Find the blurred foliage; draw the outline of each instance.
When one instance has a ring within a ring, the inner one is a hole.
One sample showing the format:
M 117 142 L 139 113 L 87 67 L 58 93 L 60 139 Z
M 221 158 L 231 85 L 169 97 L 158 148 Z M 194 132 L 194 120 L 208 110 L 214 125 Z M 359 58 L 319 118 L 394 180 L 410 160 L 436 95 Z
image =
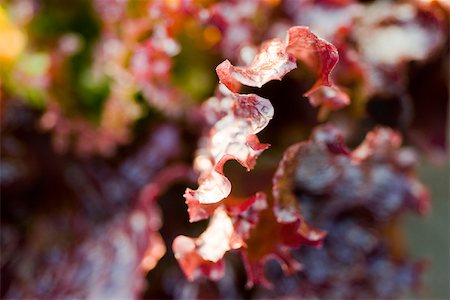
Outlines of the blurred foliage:
M 219 94 L 215 67 L 226 58 L 238 66 L 248 65 L 263 41 L 284 36 L 289 26 L 308 25 L 315 34 L 335 44 L 341 60 L 333 72 L 334 82 L 351 97 L 350 106 L 324 114 L 303 95 L 316 82 L 316 70 L 302 60 L 297 62 L 298 68 L 280 81 L 270 81 L 260 89 L 244 86 L 240 91 L 270 99 L 275 112 L 269 126 L 257 135 L 261 141 L 272 143 L 250 174 L 235 161 L 227 163 L 223 170 L 233 185 L 231 199 L 242 199 L 260 191 L 271 192 L 273 175 L 286 149 L 294 143 L 307 140 L 314 128 L 326 120 L 342 131 L 345 144 L 355 148 L 370 131 L 378 126 L 387 126 L 400 132 L 404 142 L 420 159 L 419 175 L 432 191 L 434 208 L 427 218 L 407 217 L 365 227 L 367 237 L 380 226 L 380 240 L 386 239 L 386 260 L 412 261 L 421 256 L 431 262 L 424 276 L 425 290 L 407 297 L 449 298 L 448 170 L 441 166 L 448 164 L 448 112 L 449 6 L 446 0 L 383 1 L 322 0 L 318 1 L 264 0 L 260 1 L 98 0 L 7 0 L 0 3 L 0 102 L 1 154 L 0 167 L 1 203 L 2 298 L 134 298 L 277 298 L 291 291 L 294 298 L 305 294 L 294 289 L 302 284 L 313 296 L 334 285 L 329 282 L 316 289 L 305 271 L 286 276 L 278 264 L 271 261 L 265 267 L 270 279 L 278 284 L 271 290 L 260 287 L 245 289 L 246 271 L 236 251 L 225 254 L 226 276 L 217 282 L 200 279 L 189 283 L 177 264 L 171 245 L 177 235 L 199 236 L 208 227 L 206 220 L 191 225 L 182 194 L 185 187 L 196 188 L 193 166 L 210 137 L 207 133 L 228 111 L 213 117 L 203 105 L 210 98 Z M 373 275 L 362 267 L 360 281 L 366 281 L 383 291 L 383 280 L 409 280 L 406 275 Z M 305 210 L 313 198 L 328 211 L 333 203 L 323 201 L 328 193 L 307 195 L 296 185 L 297 199 Z M 293 256 L 315 257 L 318 253 L 315 248 L 303 247 Z M 355 285 L 344 284 L 329 292 L 357 291 Z M 328 232 L 346 225 L 337 217 Z M 302 258 L 305 266 L 323 262 L 319 259 Z M 346 244 L 332 255 L 345 254 L 350 246 Z M 420 271 L 407 269 L 404 274 L 420 277 Z M 356 216 L 365 222 L 371 218 L 357 210 Z M 150 273 L 146 273 L 163 254 L 166 247 L 167 253 Z M 306 180 L 316 180 L 321 176 L 306 176 Z M 405 230 L 408 243 L 400 238 Z M 330 226 L 330 218 L 320 226 Z M 144 223 L 146 232 L 138 230 Z M 408 176 L 416 174 L 412 167 Z M 153 201 L 160 195 L 159 205 Z M 141 269 L 144 260 L 148 267 Z M 398 295 L 400 288 L 390 295 Z

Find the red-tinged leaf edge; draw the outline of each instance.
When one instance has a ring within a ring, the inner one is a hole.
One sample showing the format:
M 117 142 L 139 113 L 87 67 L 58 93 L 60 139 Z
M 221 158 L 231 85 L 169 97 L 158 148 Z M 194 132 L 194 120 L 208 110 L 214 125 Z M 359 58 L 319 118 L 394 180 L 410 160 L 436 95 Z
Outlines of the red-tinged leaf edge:
M 207 218 L 211 215 L 219 203 L 229 195 L 231 191 L 231 184 L 224 174 L 223 169 L 224 164 L 229 160 L 236 160 L 249 171 L 254 167 L 257 157 L 270 145 L 261 143 L 255 134 L 264 129 L 273 115 L 273 108 L 271 104 L 268 100 L 253 94 L 243 95 L 232 93 L 230 92 L 228 96 L 223 96 L 222 101 L 228 104 L 223 110 L 227 109 L 227 113 L 217 120 L 210 131 L 206 147 L 202 153 L 205 153 L 201 158 L 205 163 L 201 166 L 199 182 L 199 187 L 195 190 L 187 189 L 184 195 L 188 209 L 190 221 L 193 222 Z M 215 98 L 212 100 L 216 101 L 219 99 Z
M 332 87 L 332 82 L 330 78 L 330 74 L 337 63 L 339 59 L 338 51 L 334 45 L 318 37 L 312 33 L 308 27 L 304 26 L 296 26 L 289 29 L 286 40 L 286 52 L 301 60 L 317 72 L 319 77 L 315 84 L 303 96 L 309 96 L 321 86 L 325 86 Z
M 238 92 L 242 84 L 254 87 L 260 87 L 272 80 L 281 80 L 282 77 L 297 67 L 295 60 L 299 59 L 311 68 L 318 74 L 318 78 L 314 85 L 303 95 L 307 97 L 310 96 L 322 86 L 332 87 L 333 83 L 330 77 L 332 71 L 339 59 L 337 48 L 332 44 L 318 37 L 312 33 L 308 27 L 304 26 L 297 26 L 289 28 L 285 39 L 273 39 L 263 43 L 254 59 L 247 67 L 235 67 L 227 60 L 221 63 L 216 69 L 220 82 L 233 92 Z
M 197 238 L 191 238 L 184 236 L 178 236 L 174 241 L 172 247 L 175 257 L 178 261 L 182 270 L 190 281 L 192 281 L 201 276 L 205 276 L 212 280 L 218 280 L 224 276 L 224 268 L 223 257 L 226 252 L 233 249 L 239 249 L 246 246 L 245 241 L 248 237 L 250 233 L 250 229 L 254 227 L 259 218 L 259 211 L 267 208 L 266 197 L 264 193 L 258 193 L 248 199 L 234 199 L 231 197 L 226 200 L 222 206 L 216 208 L 207 229 Z

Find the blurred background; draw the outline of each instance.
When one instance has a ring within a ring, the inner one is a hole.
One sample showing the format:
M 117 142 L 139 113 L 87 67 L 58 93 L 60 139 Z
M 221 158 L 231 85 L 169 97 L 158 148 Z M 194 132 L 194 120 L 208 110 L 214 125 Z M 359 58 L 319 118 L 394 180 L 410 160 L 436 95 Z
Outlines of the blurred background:
M 239 298 L 332 299 L 449 299 L 450 278 L 449 169 L 448 149 L 449 131 L 449 4 L 447 0 L 377 1 L 338 0 L 247 0 L 243 1 L 185 0 L 86 0 L 68 1 L 46 0 L 7 0 L 0 3 L 1 239 L 1 297 L 7 299 L 37 298 L 152 299 Z M 189 283 L 171 251 L 174 238 L 180 234 L 197 237 L 206 229 L 208 221 L 189 223 L 183 194 L 186 187 L 196 188 L 198 176 L 192 167 L 198 149 L 211 128 L 204 102 L 217 93 L 216 66 L 227 58 L 235 65 L 249 65 L 263 40 L 283 38 L 288 28 L 297 25 L 309 26 L 312 32 L 335 45 L 341 58 L 333 73 L 333 81 L 352 100 L 348 106 L 338 108 L 311 103 L 302 95 L 314 84 L 317 74 L 306 62 L 298 61 L 299 68 L 278 81 L 271 81 L 260 89 L 243 87 L 242 93 L 254 93 L 271 100 L 275 110 L 275 117 L 258 137 L 272 146 L 259 158 L 254 170 L 248 173 L 235 162 L 227 162 L 225 171 L 233 186 L 232 197 L 245 197 L 271 188 L 271 179 L 287 147 L 309 138 L 312 131 L 322 124 L 332 124 L 341 132 L 349 149 L 355 149 L 372 129 L 383 126 L 399 131 L 404 147 L 395 153 L 408 153 L 408 171 L 399 171 L 390 153 L 380 163 L 376 157 L 360 171 L 370 178 L 376 167 L 386 167 L 387 175 L 379 182 L 368 180 L 358 184 L 368 192 L 362 210 L 344 210 L 323 221 L 316 212 L 335 209 L 341 199 L 350 200 L 354 182 L 342 182 L 341 192 L 315 192 L 306 185 L 321 171 L 313 169 L 304 179 L 299 175 L 293 188 L 306 219 L 317 227 L 328 230 L 329 236 L 322 249 L 303 246 L 292 255 L 305 266 L 303 271 L 286 275 L 275 261 L 269 261 L 265 269 L 268 279 L 275 284 L 273 290 L 260 286 L 245 288 L 247 276 L 238 251 L 225 254 L 226 276 L 217 282 L 201 278 Z M 431 206 L 428 213 L 409 205 L 416 182 L 424 183 L 431 195 Z M 397 195 L 401 204 L 394 212 L 388 209 Z
M 449 244 L 450 244 L 448 231 L 440 230 L 440 228 L 450 228 L 448 215 L 449 207 L 449 203 L 448 199 L 450 199 L 448 186 L 449 168 L 444 166 L 437 167 L 423 161 L 419 168 L 419 175 L 430 190 L 432 195 L 432 209 L 429 215 L 424 218 L 418 218 L 414 216 L 408 216 L 405 221 L 405 227 L 407 240 L 412 253 L 417 257 L 423 257 L 429 260 L 430 264 L 424 276 L 424 281 L 428 291 L 428 295 L 422 297 L 428 297 L 432 299 L 443 299 L 448 298 L 449 293 L 448 282 L 450 282 L 449 275 Z M 410 295 L 407 297 L 420 299 L 419 296 Z

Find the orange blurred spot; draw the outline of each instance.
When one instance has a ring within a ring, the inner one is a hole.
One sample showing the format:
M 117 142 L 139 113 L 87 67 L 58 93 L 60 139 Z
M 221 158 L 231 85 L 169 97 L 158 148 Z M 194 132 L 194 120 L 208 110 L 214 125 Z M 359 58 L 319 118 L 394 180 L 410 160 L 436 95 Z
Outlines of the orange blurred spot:
M 271 6 L 278 6 L 280 4 L 281 0 L 264 0 L 265 3 Z
M 220 31 L 217 27 L 210 25 L 206 27 L 203 32 L 203 36 L 205 41 L 209 46 L 213 46 L 219 42 L 222 36 Z
M 154 233 L 151 238 L 152 244 L 146 251 L 140 265 L 141 269 L 145 272 L 147 272 L 154 268 L 157 263 L 164 254 L 165 254 L 166 250 L 164 243 L 161 237 L 158 233 Z
M 173 9 L 178 9 L 176 8 L 180 7 L 181 1 L 179 0 L 164 0 L 165 4 L 170 8 Z
M 14 24 L 12 24 L 2 7 L 0 7 L 0 62 L 4 62 L 4 63 L 13 61 L 22 51 L 25 46 L 26 42 L 26 38 L 25 34 L 20 31 Z

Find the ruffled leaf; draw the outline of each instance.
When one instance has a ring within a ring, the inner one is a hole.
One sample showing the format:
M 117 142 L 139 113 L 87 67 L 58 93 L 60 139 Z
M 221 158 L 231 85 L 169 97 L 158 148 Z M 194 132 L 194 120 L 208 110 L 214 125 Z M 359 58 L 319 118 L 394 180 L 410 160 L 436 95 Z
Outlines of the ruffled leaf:
M 216 69 L 218 75 L 221 83 L 225 85 L 231 90 L 237 92 L 242 84 L 255 87 L 260 87 L 272 80 L 279 80 L 289 72 L 297 67 L 296 63 L 296 59 L 300 60 L 317 72 L 319 78 L 311 89 L 305 93 L 305 96 L 309 96 L 321 86 L 333 86 L 330 77 L 331 72 L 338 61 L 339 57 L 336 47 L 324 40 L 316 36 L 306 26 L 296 26 L 289 29 L 285 39 L 273 39 L 264 43 L 250 65 L 246 67 L 235 67 L 227 60 L 220 64 Z
M 286 52 L 301 60 L 318 73 L 318 79 L 312 88 L 304 94 L 305 96 L 309 96 L 322 85 L 327 86 L 333 86 L 330 77 L 331 72 L 339 60 L 339 56 L 336 47 L 330 43 L 318 37 L 311 32 L 308 27 L 300 26 L 289 28 L 286 43 Z
M 289 157 L 283 160 L 273 181 L 274 185 L 273 193 L 275 200 L 270 209 L 264 210 L 266 196 L 260 192 L 252 200 L 236 202 L 232 198 L 226 199 L 231 191 L 231 184 L 222 171 L 226 161 L 233 159 L 249 170 L 253 168 L 257 158 L 269 145 L 261 144 L 256 134 L 266 127 L 273 114 L 273 108 L 268 100 L 255 95 L 242 95 L 234 93 L 239 90 L 241 84 L 259 87 L 272 79 L 280 79 L 288 72 L 296 67 L 295 59 L 308 60 L 307 64 L 318 71 L 319 78 L 309 94 L 323 85 L 331 86 L 330 73 L 338 59 L 337 52 L 334 46 L 318 38 L 305 27 L 294 27 L 289 30 L 285 40 L 275 39 L 265 42 L 249 67 L 235 67 L 227 60 L 218 66 L 216 70 L 221 83 L 222 94 L 208 100 L 204 106 L 206 117 L 213 125 L 207 137 L 203 140 L 195 161 L 195 165 L 200 174 L 198 190 L 187 189 L 185 195 L 191 222 L 206 218 L 213 214 L 209 227 L 198 239 L 181 236 L 174 241 L 173 248 L 182 269 L 191 281 L 202 274 L 212 279 L 219 279 L 223 274 L 223 254 L 232 249 L 241 249 L 248 276 L 248 286 L 258 282 L 270 286 L 264 275 L 264 263 L 271 258 L 279 260 L 284 270 L 291 272 L 299 270 L 300 264 L 289 256 L 291 249 L 304 245 L 320 246 L 326 232 L 311 227 L 304 221 L 298 206 L 293 204 L 296 200 L 292 192 L 292 179 L 296 164 L 292 164 Z M 316 101 L 335 109 L 345 101 L 334 101 L 324 97 Z M 260 211 L 262 211 L 262 221 L 258 223 Z M 267 236 L 274 237 L 267 244 Z M 295 157 L 295 153 L 285 155 Z M 331 89 L 337 93 L 338 88 Z
M 272 285 L 266 277 L 264 271 L 264 267 L 266 262 L 271 259 L 277 260 L 280 264 L 284 272 L 288 274 L 301 270 L 301 264 L 291 256 L 291 249 L 299 247 L 304 244 L 305 245 L 320 246 L 326 234 L 323 230 L 313 229 L 302 220 L 298 219 L 293 222 L 287 223 L 280 223 L 276 218 L 272 210 L 264 210 L 261 215 L 259 222 L 256 227 L 252 230 L 245 249 L 242 249 L 242 255 L 247 274 L 247 287 L 251 287 L 255 284 L 260 283 L 265 286 L 270 288 Z M 270 236 L 270 240 L 266 239 Z
M 187 189 L 184 196 L 189 207 L 189 213 L 191 222 L 207 218 L 214 209 L 211 204 L 217 203 L 227 197 L 231 191 L 231 184 L 223 173 L 223 166 L 229 159 L 234 159 L 249 170 L 254 167 L 256 159 L 269 145 L 260 143 L 256 134 L 265 127 L 273 115 L 273 108 L 269 101 L 256 95 L 243 95 L 232 93 L 239 90 L 241 84 L 260 87 L 267 82 L 274 79 L 280 79 L 287 73 L 296 67 L 295 58 L 303 60 L 319 72 L 319 78 L 313 88 L 308 91 L 308 95 L 322 86 L 332 86 L 330 79 L 330 74 L 338 60 L 337 50 L 333 45 L 315 36 L 307 27 L 298 26 L 290 28 L 285 40 L 273 39 L 264 43 L 252 62 L 248 67 L 235 67 L 227 60 L 220 64 L 216 70 L 219 77 L 224 95 L 211 98 L 205 105 L 205 115 L 210 115 L 211 121 L 215 123 L 211 130 L 205 146 L 199 153 L 196 160 L 200 174 L 198 190 Z M 336 87 L 332 87 L 313 98 L 315 104 L 321 104 L 326 108 L 336 109 L 349 104 L 349 97 Z
M 272 80 L 280 80 L 286 74 L 297 67 L 294 57 L 289 55 L 286 51 L 286 46 L 284 41 L 279 39 L 273 39 L 264 43 L 263 43 L 258 53 L 248 67 L 235 67 L 227 60 L 220 64 L 216 69 L 218 75 L 221 82 L 227 86 L 230 90 L 237 92 L 240 87 L 240 83 L 249 86 L 259 87 Z
M 217 117 L 217 121 L 210 131 L 206 148 L 200 151 L 196 159 L 198 168 L 201 173 L 197 190 L 186 189 L 185 196 L 189 209 L 190 221 L 194 222 L 208 217 L 215 207 L 210 205 L 220 202 L 231 193 L 231 184 L 223 173 L 223 166 L 225 162 L 231 159 L 237 160 L 240 164 L 249 170 L 253 168 L 257 157 L 270 145 L 261 143 L 256 135 L 266 126 L 273 115 L 273 108 L 268 100 L 253 94 L 245 95 L 231 93 L 221 99 L 212 98 L 206 103 L 206 109 L 210 108 L 209 102 L 221 103 L 220 110 L 222 112 L 226 111 L 225 115 L 221 113 L 215 107 L 213 113 Z
M 231 219 L 223 208 L 217 208 L 207 229 L 199 238 L 194 239 L 184 236 L 178 236 L 173 243 L 173 250 L 181 268 L 189 280 L 194 280 L 202 274 L 213 280 L 217 280 L 221 278 L 224 272 L 222 259 L 225 253 L 231 249 L 242 247 L 242 241 L 234 232 L 233 224 Z
M 248 199 L 235 199 L 231 197 L 224 201 L 223 205 L 216 208 L 207 229 L 197 238 L 191 238 L 184 236 L 178 236 L 173 243 L 173 250 L 182 270 L 191 281 L 202 275 L 214 280 L 218 280 L 224 276 L 224 268 L 223 257 L 225 253 L 232 249 L 238 249 L 245 246 L 245 241 L 248 237 L 250 233 L 250 229 L 258 222 L 259 216 L 259 212 L 267 207 L 265 194 L 258 193 Z

